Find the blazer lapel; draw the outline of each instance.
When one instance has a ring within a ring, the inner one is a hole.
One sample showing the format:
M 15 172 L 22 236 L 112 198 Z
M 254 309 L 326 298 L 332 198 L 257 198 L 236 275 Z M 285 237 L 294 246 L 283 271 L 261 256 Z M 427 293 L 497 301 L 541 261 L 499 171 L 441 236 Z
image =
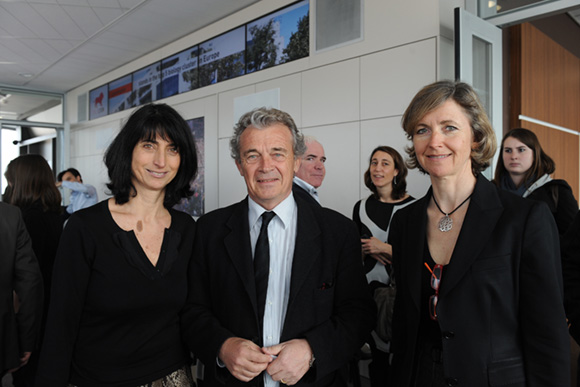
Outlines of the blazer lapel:
M 469 269 L 474 262 L 479 256 L 487 243 L 503 210 L 499 197 L 495 188 L 487 179 L 480 175 L 477 180 L 474 192 L 452 255 L 451 261 L 443 275 L 445 277 L 441 284 L 440 294 L 444 295 L 453 289 Z
M 414 260 L 407 266 L 409 268 L 408 281 L 409 290 L 417 310 L 420 310 L 421 296 L 421 276 L 422 270 L 426 270 L 423 264 L 426 252 L 426 234 L 427 214 L 427 208 L 432 192 L 430 187 L 428 192 L 420 201 L 421 204 L 414 207 L 413 212 L 407 215 L 407 218 L 411 220 L 409 228 L 404 230 L 407 231 L 405 246 L 409 246 L 409 250 L 404 252 L 405 256 L 399 258 L 405 260 L 410 259 Z M 400 283 L 395 286 L 401 286 Z
M 248 199 L 247 198 L 237 205 L 225 225 L 230 229 L 230 232 L 224 239 L 225 248 L 232 263 L 239 275 L 257 316 L 257 304 L 252 252 L 251 247 L 248 214 Z

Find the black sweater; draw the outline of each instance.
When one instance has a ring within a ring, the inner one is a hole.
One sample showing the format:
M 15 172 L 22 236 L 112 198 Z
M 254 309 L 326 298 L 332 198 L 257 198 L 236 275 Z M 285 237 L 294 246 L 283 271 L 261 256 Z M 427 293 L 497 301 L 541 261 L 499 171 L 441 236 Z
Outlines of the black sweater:
M 166 230 L 157 266 L 153 266 L 141 248 L 133 232 L 120 229 L 111 216 L 106 200 L 94 206 L 80 211 L 72 215 L 63 233 L 54 269 L 52 298 L 36 384 L 43 387 L 64 387 L 69 383 L 82 387 L 106 386 L 111 387 L 134 386 L 148 383 L 174 371 L 188 362 L 188 353 L 181 340 L 179 326 L 179 314 L 185 302 L 187 293 L 187 268 L 191 258 L 195 223 L 189 215 L 170 209 L 172 220 L 170 228 Z

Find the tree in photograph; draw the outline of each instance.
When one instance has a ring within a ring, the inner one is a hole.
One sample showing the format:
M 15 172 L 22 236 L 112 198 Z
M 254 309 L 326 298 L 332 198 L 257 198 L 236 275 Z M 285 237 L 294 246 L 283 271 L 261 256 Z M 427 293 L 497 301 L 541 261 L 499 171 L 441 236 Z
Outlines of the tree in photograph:
M 227 80 L 244 74 L 245 67 L 244 64 L 244 56 L 243 52 L 239 52 L 217 61 L 217 71 L 218 77 L 217 81 Z
M 276 63 L 278 46 L 275 41 L 274 37 L 276 32 L 273 24 L 275 19 L 270 19 L 267 23 L 262 26 L 254 25 L 249 29 L 249 33 L 252 38 L 251 46 L 246 51 L 248 67 L 248 72 L 251 72 L 274 66 Z
M 305 57 L 309 55 L 309 15 L 307 14 L 298 20 L 298 27 L 296 32 L 291 34 L 288 45 L 283 51 L 283 55 L 282 62 L 289 62 L 293 60 L 298 59 Z

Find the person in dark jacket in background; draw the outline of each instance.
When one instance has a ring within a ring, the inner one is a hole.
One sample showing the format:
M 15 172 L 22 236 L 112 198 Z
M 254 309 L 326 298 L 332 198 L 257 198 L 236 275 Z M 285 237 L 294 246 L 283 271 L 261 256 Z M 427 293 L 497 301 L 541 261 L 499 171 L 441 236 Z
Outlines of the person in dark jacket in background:
M 554 216 L 560 236 L 564 234 L 572 222 L 578 209 L 578 204 L 573 195 L 571 188 L 565 180 L 559 179 L 553 179 L 550 175 L 554 173 L 556 167 L 554 161 L 543 150 L 536 135 L 532 131 L 522 128 L 517 128 L 509 131 L 504 135 L 500 149 L 501 154 L 499 158 L 493 182 L 499 187 L 523 197 L 545 202 Z
M 32 353 L 36 351 L 42 316 L 43 294 L 43 283 L 40 269 L 32 248 L 32 244 L 20 211 L 17 207 L 0 202 L 0 379 L 8 372 L 12 372 L 27 364 Z M 18 305 L 14 303 L 16 297 Z
M 52 272 L 57 249 L 62 229 L 61 206 L 61 196 L 55 185 L 54 173 L 42 155 L 31 154 L 20 156 L 10 162 L 6 168 L 5 176 L 10 187 L 10 193 L 6 199 L 9 203 L 19 207 L 22 212 L 25 225 L 32 241 L 32 247 L 37 258 L 44 281 L 44 304 L 39 342 L 42 342 L 50 295 Z M 28 364 L 12 374 L 14 387 L 33 387 L 38 364 L 39 350 L 32 353 Z

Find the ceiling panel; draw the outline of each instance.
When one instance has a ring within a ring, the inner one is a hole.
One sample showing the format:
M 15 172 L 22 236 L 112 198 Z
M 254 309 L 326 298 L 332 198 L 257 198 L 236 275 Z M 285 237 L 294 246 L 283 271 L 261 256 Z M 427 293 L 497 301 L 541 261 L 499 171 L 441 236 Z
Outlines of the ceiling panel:
M 33 8 L 39 12 L 53 27 L 62 37 L 73 36 L 82 37 L 80 36 L 88 37 L 78 26 L 75 22 L 65 11 L 62 6 L 49 4 L 34 4 Z
M 21 37 L 36 37 L 41 36 L 47 38 L 58 38 L 62 37 L 58 33 L 41 15 L 37 10 L 28 4 L 24 3 L 5 3 L 3 6 L 12 16 L 20 21 L 24 26 L 32 32 L 29 34 L 18 36 Z
M 19 86 L 57 92 L 65 92 L 104 74 L 254 3 L 261 0 L 59 0 L 0 0 L 0 84 Z M 34 73 L 30 78 L 21 77 L 17 73 Z
M 76 6 L 63 6 L 63 9 L 79 27 L 82 29 L 86 36 L 90 36 L 102 28 L 104 25 L 99 18 L 92 8 L 88 7 Z

